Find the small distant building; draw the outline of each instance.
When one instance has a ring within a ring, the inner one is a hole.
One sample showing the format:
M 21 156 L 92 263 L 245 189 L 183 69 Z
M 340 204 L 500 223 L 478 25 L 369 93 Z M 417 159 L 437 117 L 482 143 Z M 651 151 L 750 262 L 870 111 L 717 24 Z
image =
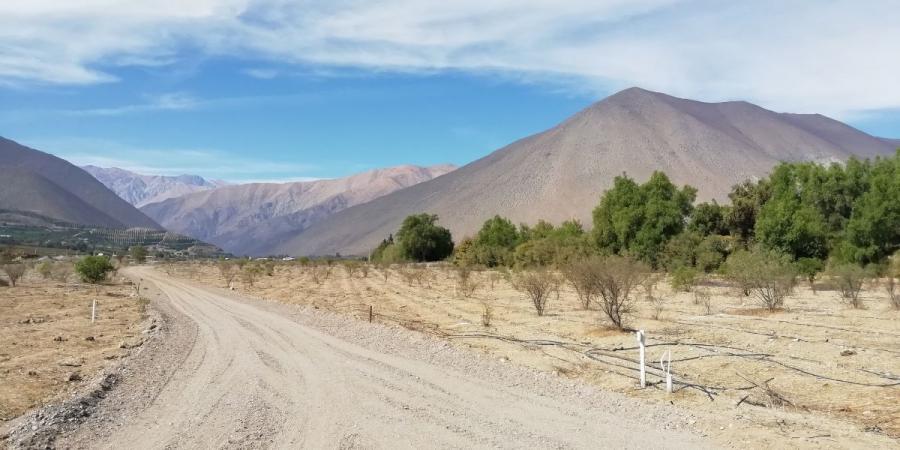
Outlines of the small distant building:
M 289 257 L 286 257 L 282 258 L 282 261 L 295 261 L 296 258 L 288 256 Z

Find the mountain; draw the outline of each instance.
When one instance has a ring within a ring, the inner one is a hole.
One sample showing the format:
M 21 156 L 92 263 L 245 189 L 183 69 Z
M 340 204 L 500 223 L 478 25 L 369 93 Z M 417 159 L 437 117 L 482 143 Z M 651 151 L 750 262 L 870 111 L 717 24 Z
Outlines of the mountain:
M 764 176 L 778 161 L 840 161 L 854 155 L 865 158 L 892 153 L 896 146 L 822 115 L 776 113 L 746 102 L 703 103 L 631 87 L 596 103 L 549 130 L 521 139 L 449 174 L 345 210 L 315 224 L 283 244 L 259 250 L 263 253 L 322 255 L 335 253 L 364 255 L 396 229 L 407 215 L 423 212 L 438 213 L 441 224 L 450 228 L 456 239 L 475 233 L 486 219 L 498 213 L 516 222 L 534 223 L 541 218 L 554 222 L 575 218 L 589 227 L 592 212 L 602 192 L 612 185 L 614 177 L 623 173 L 643 182 L 656 170 L 664 171 L 678 184 L 689 184 L 699 188 L 698 200 L 726 199 L 731 186 L 748 178 Z
M 900 139 L 896 139 L 882 138 L 882 140 L 886 142 L 892 146 L 898 149 L 900 149 Z
M 195 175 L 163 176 L 143 175 L 117 168 L 105 168 L 89 165 L 81 167 L 126 201 L 137 207 L 200 191 L 213 189 L 227 185 L 224 181 L 214 180 L 210 181 Z
M 0 186 L 0 209 L 25 211 L 72 223 L 117 228 L 137 227 L 159 229 L 158 224 L 111 191 L 85 171 L 58 157 L 23 146 L 13 141 L 0 137 L 0 167 L 3 171 L 3 182 Z
M 258 183 L 228 186 L 194 193 L 142 206 L 142 211 L 159 221 L 168 229 L 212 243 L 234 254 L 263 254 L 262 249 L 274 248 L 311 225 L 345 208 L 366 202 L 400 189 L 438 177 L 456 168 L 450 165 L 422 167 L 408 165 L 370 171 L 344 178 L 294 183 Z

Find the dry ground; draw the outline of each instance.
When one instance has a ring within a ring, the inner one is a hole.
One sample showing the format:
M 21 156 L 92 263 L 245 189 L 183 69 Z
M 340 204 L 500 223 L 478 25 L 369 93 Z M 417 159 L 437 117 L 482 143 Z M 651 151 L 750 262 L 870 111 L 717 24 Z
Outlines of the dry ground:
M 14 287 L 0 287 L 0 425 L 33 408 L 38 407 L 77 389 L 128 351 L 121 346 L 133 346 L 140 338 L 141 324 L 146 305 L 134 297 L 134 288 L 119 281 L 96 286 L 83 284 L 72 281 L 64 282 L 43 278 L 31 271 Z M 96 323 L 91 323 L 91 306 L 93 298 L 98 300 Z
M 458 294 L 455 271 L 448 268 L 411 269 L 396 266 L 386 271 L 370 267 L 367 274 L 357 270 L 351 276 L 340 266 L 335 266 L 326 277 L 322 270 L 294 265 L 278 265 L 274 276 L 261 276 L 252 286 L 237 280 L 232 285 L 244 294 L 291 304 L 311 305 L 367 319 L 371 305 L 376 321 L 393 322 L 472 346 L 502 359 L 590 381 L 606 388 L 656 402 L 669 401 L 708 415 L 698 426 L 723 444 L 738 447 L 833 447 L 838 448 L 898 446 L 900 434 L 900 313 L 890 309 L 881 288 L 873 285 L 864 292 L 867 309 L 854 310 L 841 303 L 837 294 L 819 285 L 817 294 L 802 285 L 787 301 L 786 310 L 775 312 L 761 311 L 754 302 L 724 284 L 702 287 L 711 294 L 711 311 L 694 302 L 694 294 L 672 292 L 664 282 L 654 288 L 665 303 L 659 320 L 655 320 L 652 306 L 642 298 L 630 326 L 647 331 L 650 389 L 637 389 L 635 335 L 610 329 L 599 311 L 581 309 L 573 290 L 564 284 L 559 297 L 551 299 L 546 316 L 538 318 L 528 299 L 514 289 L 499 272 L 481 272 L 474 275 L 479 287 L 470 298 Z M 225 282 L 214 263 L 164 267 L 168 273 L 224 288 Z M 669 396 L 661 389 L 658 359 L 671 350 L 676 392 Z M 485 304 L 493 310 L 489 327 L 481 323 Z

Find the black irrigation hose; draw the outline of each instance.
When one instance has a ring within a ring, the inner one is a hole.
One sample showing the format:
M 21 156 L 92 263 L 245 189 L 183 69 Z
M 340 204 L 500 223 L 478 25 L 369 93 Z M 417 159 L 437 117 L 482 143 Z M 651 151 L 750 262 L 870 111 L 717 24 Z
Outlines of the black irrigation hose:
M 411 321 L 376 313 L 375 316 L 395 322 L 401 325 L 416 323 L 424 326 L 422 330 L 447 338 L 486 338 L 499 340 L 512 343 L 542 346 L 558 346 L 584 355 L 593 360 L 598 361 L 594 354 L 599 353 L 604 356 L 638 364 L 638 360 L 602 352 L 611 352 L 637 349 L 637 347 L 625 348 L 620 347 L 610 350 L 597 348 L 583 344 L 546 339 L 522 339 L 488 333 L 449 334 L 444 332 L 436 325 L 429 327 L 422 321 Z M 769 356 L 759 356 L 759 354 L 725 352 L 723 356 L 731 356 L 772 363 L 793 371 L 820 379 L 841 383 L 866 387 L 889 387 L 900 386 L 900 381 L 894 383 L 878 384 L 857 382 L 834 378 L 808 371 L 773 359 Z M 684 345 L 702 348 L 708 351 L 712 348 L 722 348 L 744 352 L 746 350 L 733 347 L 702 343 L 684 342 L 661 342 L 654 344 L 650 344 L 646 346 L 671 346 Z M 709 390 L 743 390 L 739 388 L 713 387 L 676 381 L 672 382 L 700 390 L 708 395 L 712 400 L 712 395 Z M 583 351 L 576 350 L 569 347 L 591 347 Z M 625 366 L 616 365 L 604 361 L 599 361 L 607 364 L 625 368 Z M 673 372 L 673 375 L 686 379 L 686 377 Z M 368 309 L 368 305 L 360 304 L 357 305 Z M 657 370 L 651 363 L 647 367 Z M 640 370 L 632 367 L 626 367 L 631 370 Z M 877 375 L 883 378 L 892 379 L 888 377 Z

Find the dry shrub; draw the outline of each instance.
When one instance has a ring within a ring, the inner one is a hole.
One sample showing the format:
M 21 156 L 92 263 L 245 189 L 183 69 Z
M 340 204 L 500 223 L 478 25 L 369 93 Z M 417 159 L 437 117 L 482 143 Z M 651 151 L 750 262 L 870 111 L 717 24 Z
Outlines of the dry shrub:
M 770 310 L 774 310 L 782 307 L 786 297 L 792 293 L 796 283 L 796 269 L 789 256 L 768 250 L 756 249 L 751 251 L 740 250 L 732 254 L 725 263 L 725 271 L 729 278 L 736 282 L 744 292 L 752 294 L 762 306 Z
M 370 265 L 367 263 L 362 263 L 359 268 L 362 278 L 368 278 L 370 269 Z
M 360 269 L 361 264 L 357 261 L 343 261 L 342 265 L 348 277 L 349 278 L 353 278 L 353 274 Z
M 74 266 L 70 263 L 61 262 L 53 264 L 51 273 L 51 277 L 56 281 L 64 283 L 68 281 L 69 277 L 74 273 Z
M 598 284 L 599 300 L 599 305 L 601 309 L 614 326 L 620 329 L 624 329 L 626 319 L 634 310 L 632 291 L 638 286 L 649 276 L 650 270 L 646 265 L 629 258 L 617 256 L 591 259 L 591 266 Z
M 482 325 L 487 328 L 491 326 L 493 315 L 493 308 L 487 302 L 482 302 L 482 313 L 481 317 Z
M 220 261 L 217 266 L 220 273 L 226 284 L 226 287 L 231 287 L 232 283 L 238 274 L 238 266 L 230 261 Z
M 312 281 L 317 285 L 321 285 L 329 278 L 331 271 L 331 267 L 327 265 L 314 265 L 309 268 L 308 272 Z
M 897 281 L 893 276 L 889 276 L 886 281 L 884 286 L 890 303 L 893 308 L 900 310 L 900 293 L 897 287 Z
M 694 288 L 694 303 L 703 307 L 706 315 L 712 315 L 712 298 L 711 294 L 708 290 L 699 288 Z
M 495 288 L 496 283 L 504 279 L 502 275 L 498 272 L 494 271 L 492 271 L 488 273 L 488 280 L 490 285 L 490 289 L 493 291 Z
M 12 263 L 10 264 L 3 264 L 0 268 L 5 273 L 11 287 L 15 287 L 17 282 L 25 273 L 27 268 L 25 264 L 17 263 Z
M 455 271 L 456 279 L 456 290 L 458 295 L 464 298 L 471 298 L 480 285 L 480 282 L 473 276 L 473 272 L 469 266 L 458 266 Z
M 599 285 L 596 279 L 595 261 L 589 259 L 574 262 L 566 266 L 562 271 L 564 276 L 575 291 L 579 300 L 580 304 L 583 309 L 590 309 L 592 303 L 599 294 Z
M 554 293 L 559 297 L 559 289 L 560 279 L 554 274 L 545 270 L 521 272 L 514 280 L 513 286 L 517 290 L 526 294 L 532 302 L 538 316 L 543 316 L 550 296 Z
M 417 284 L 421 286 L 430 286 L 431 277 L 428 271 L 424 269 L 413 266 L 401 266 L 397 271 L 401 276 L 402 279 L 410 286 Z
M 251 263 L 252 264 L 247 264 L 242 268 L 241 273 L 242 279 L 245 284 L 251 287 L 253 287 L 257 279 L 266 272 L 265 266 L 261 264 Z
M 865 281 L 870 277 L 870 273 L 865 269 L 855 264 L 842 264 L 831 267 L 828 272 L 832 279 L 843 301 L 853 308 L 858 309 L 863 308 L 863 304 L 861 295 Z
M 645 279 L 640 283 L 645 294 L 645 298 L 652 308 L 652 318 L 655 320 L 659 320 L 664 310 L 664 299 L 655 293 L 655 288 L 660 278 L 658 274 L 652 273 L 647 275 Z
M 35 271 L 40 274 L 43 279 L 50 279 L 52 275 L 53 268 L 50 262 L 45 261 L 40 263 L 35 266 Z

